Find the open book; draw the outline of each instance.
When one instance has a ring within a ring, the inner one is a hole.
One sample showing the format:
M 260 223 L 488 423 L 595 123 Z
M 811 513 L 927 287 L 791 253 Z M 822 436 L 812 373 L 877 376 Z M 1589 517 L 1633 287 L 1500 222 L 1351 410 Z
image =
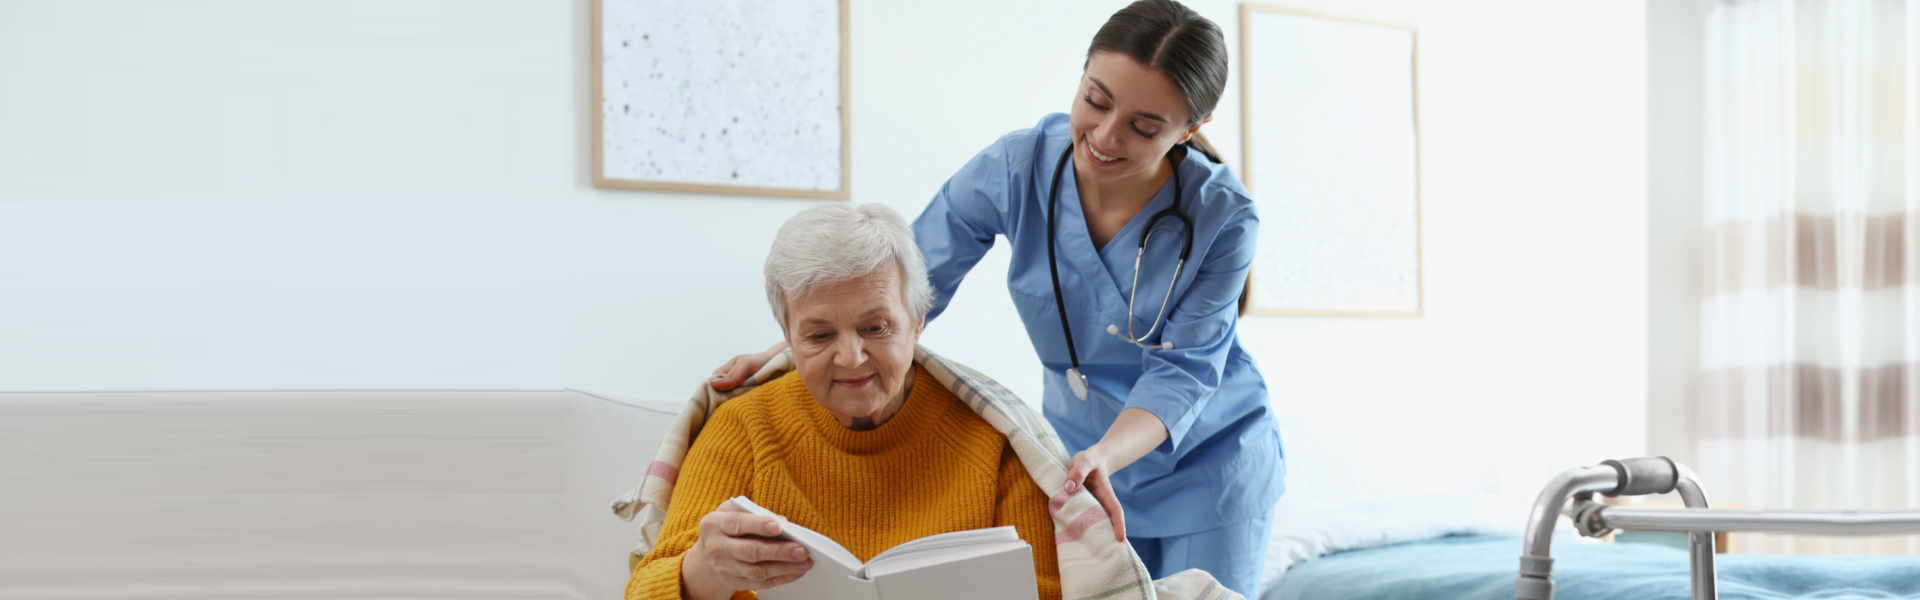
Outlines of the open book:
M 782 520 L 780 538 L 805 545 L 814 564 L 805 576 L 791 583 L 757 592 L 762 600 L 898 600 L 905 599 L 954 600 L 987 598 L 1037 600 L 1038 593 L 1031 547 L 1009 526 L 944 533 L 912 540 L 886 550 L 863 564 L 854 554 L 826 536 L 793 523 L 743 497 L 733 497 L 728 504 L 752 513 Z

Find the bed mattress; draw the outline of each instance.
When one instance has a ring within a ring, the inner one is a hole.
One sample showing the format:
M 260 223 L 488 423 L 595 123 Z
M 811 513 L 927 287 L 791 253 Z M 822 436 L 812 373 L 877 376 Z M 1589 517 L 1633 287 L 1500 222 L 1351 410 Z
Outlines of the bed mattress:
M 1460 536 L 1334 554 L 1292 566 L 1261 600 L 1345 599 L 1350 600 L 1513 599 L 1521 543 L 1518 537 Z M 1720 597 L 1724 600 L 1757 599 L 1920 599 L 1920 556 L 1796 556 L 1725 554 L 1716 557 Z M 1690 600 L 1691 593 L 1686 551 L 1655 544 L 1594 544 L 1568 540 L 1553 547 L 1556 600 Z

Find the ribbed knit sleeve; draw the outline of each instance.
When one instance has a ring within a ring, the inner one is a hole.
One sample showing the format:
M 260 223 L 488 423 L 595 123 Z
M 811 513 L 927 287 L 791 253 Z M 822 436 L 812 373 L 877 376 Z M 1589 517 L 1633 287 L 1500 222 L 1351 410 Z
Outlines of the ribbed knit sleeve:
M 1003 444 L 998 479 L 998 497 L 995 508 L 995 526 L 1013 525 L 1021 536 L 1033 549 L 1039 596 L 1042 600 L 1060 600 L 1062 596 L 1052 519 L 1049 513 L 1047 496 L 1034 482 L 1010 445 Z
M 727 499 L 748 493 L 754 464 L 751 440 L 739 410 L 727 410 L 745 407 L 728 404 L 719 408 L 697 437 L 680 471 L 685 476 L 676 481 L 669 510 L 656 546 L 636 567 L 625 593 L 626 600 L 677 600 L 682 598 L 680 573 L 683 555 L 698 541 L 700 520 Z M 756 598 L 752 591 L 734 594 L 735 600 Z

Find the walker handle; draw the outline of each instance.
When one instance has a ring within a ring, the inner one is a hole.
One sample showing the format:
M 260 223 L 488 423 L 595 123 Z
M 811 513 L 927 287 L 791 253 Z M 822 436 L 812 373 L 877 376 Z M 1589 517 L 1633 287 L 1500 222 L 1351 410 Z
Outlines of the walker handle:
M 1624 495 L 1633 496 L 1670 493 L 1676 489 L 1680 479 L 1677 465 L 1667 457 L 1649 457 L 1602 461 L 1602 465 L 1614 468 L 1617 474 L 1617 484 L 1611 491 L 1601 491 L 1605 495 L 1611 497 Z

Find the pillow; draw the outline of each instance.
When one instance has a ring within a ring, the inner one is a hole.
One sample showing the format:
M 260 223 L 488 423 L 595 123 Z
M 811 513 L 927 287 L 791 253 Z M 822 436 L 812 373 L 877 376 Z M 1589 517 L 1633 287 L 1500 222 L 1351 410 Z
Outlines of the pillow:
M 1294 564 L 1337 552 L 1426 540 L 1452 535 L 1520 535 L 1527 519 L 1527 508 L 1499 502 L 1491 495 L 1463 494 L 1427 494 L 1372 499 L 1301 511 L 1276 513 L 1263 571 L 1265 588 L 1277 584 L 1279 577 Z

